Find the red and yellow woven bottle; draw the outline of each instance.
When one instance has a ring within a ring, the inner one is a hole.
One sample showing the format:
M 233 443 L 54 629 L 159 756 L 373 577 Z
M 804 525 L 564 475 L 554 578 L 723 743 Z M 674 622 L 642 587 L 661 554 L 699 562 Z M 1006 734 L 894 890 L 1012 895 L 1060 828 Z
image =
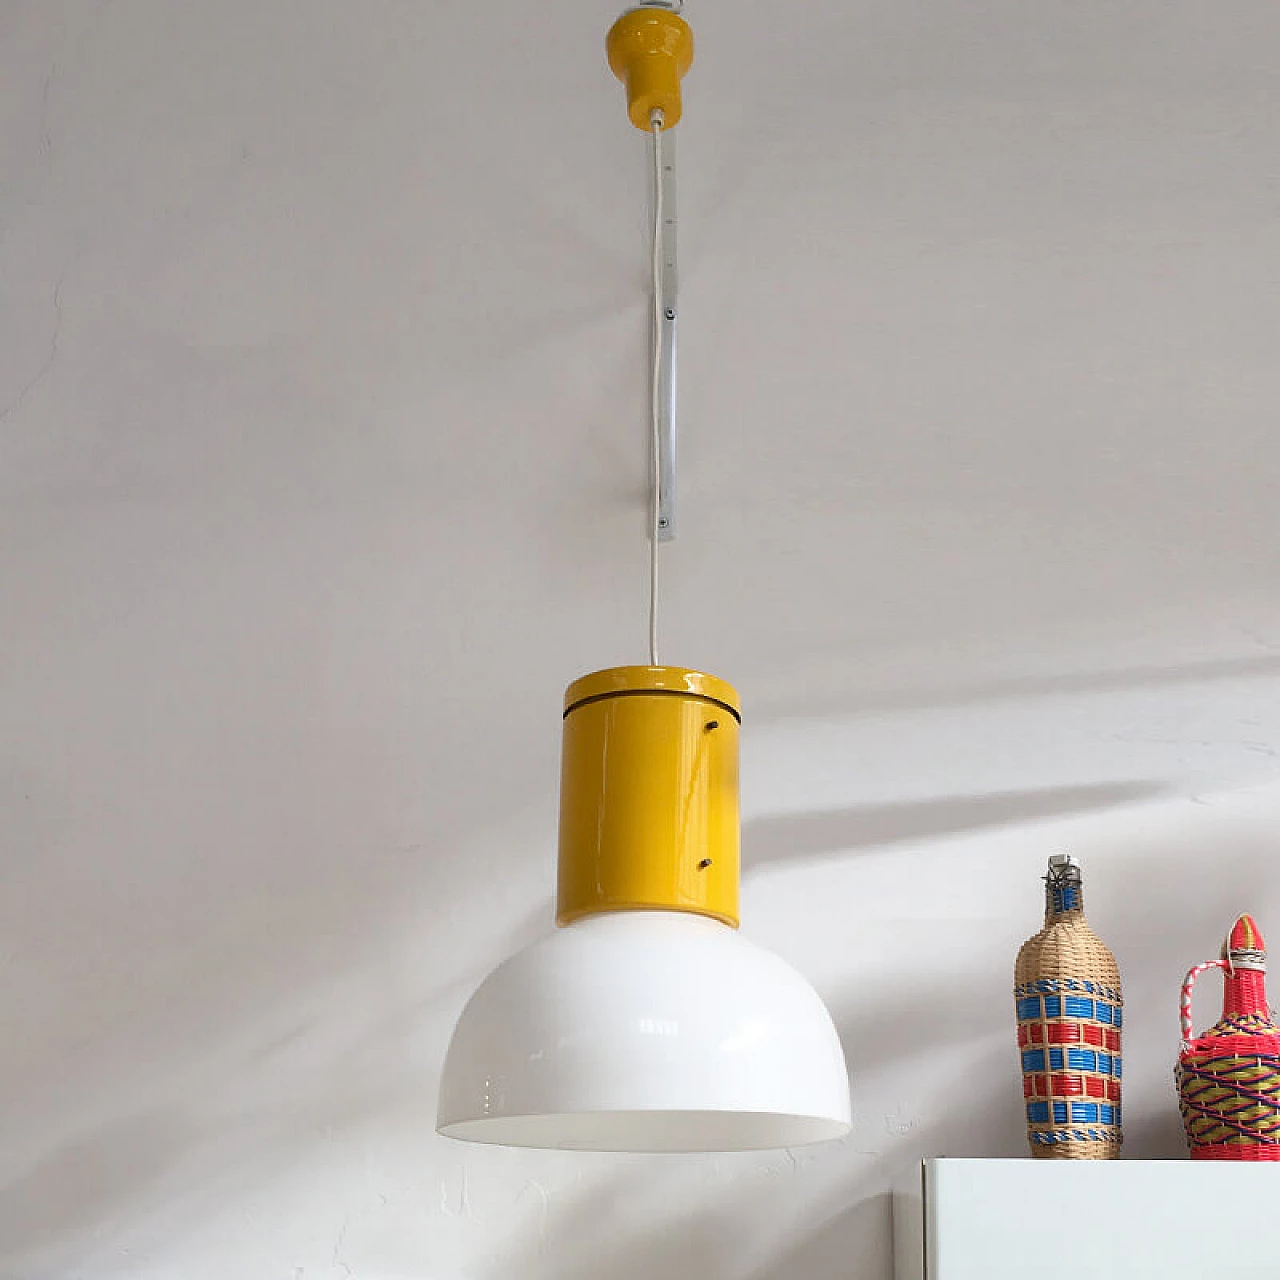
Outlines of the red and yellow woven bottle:
M 1051 1159 L 1108 1159 L 1117 1157 L 1121 1144 L 1121 1048 L 1122 1002 L 1119 971 L 1114 956 L 1085 921 L 1080 863 L 1070 855 L 1054 855 L 1048 862 L 1045 927 L 1021 947 L 1015 967 L 1015 997 L 1028 1136 L 1032 1156 Z
M 1194 966 L 1184 980 L 1181 997 L 1182 1048 L 1175 1073 L 1182 1115 L 1192 1159 L 1280 1161 L 1280 1029 L 1271 1018 L 1265 991 L 1266 953 L 1262 936 L 1251 916 L 1241 915 L 1231 929 L 1219 959 Z M 1221 1019 L 1201 1036 L 1192 1037 L 1191 995 L 1196 977 L 1210 967 L 1224 970 L 1224 1005 Z

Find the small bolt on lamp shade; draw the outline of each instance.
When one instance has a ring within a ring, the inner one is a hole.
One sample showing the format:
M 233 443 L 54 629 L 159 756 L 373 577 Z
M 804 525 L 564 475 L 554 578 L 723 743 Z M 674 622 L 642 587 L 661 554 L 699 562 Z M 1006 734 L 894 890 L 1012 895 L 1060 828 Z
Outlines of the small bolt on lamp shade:
M 738 697 L 729 684 L 682 667 L 614 668 L 584 677 L 567 690 L 563 746 L 557 931 L 503 962 L 481 985 L 464 1008 L 449 1046 L 440 1091 L 438 1128 L 450 1138 L 515 1146 L 626 1151 L 693 1151 L 780 1148 L 840 1137 L 851 1127 L 848 1078 L 840 1041 L 825 1005 L 804 978 L 782 960 L 739 936 Z

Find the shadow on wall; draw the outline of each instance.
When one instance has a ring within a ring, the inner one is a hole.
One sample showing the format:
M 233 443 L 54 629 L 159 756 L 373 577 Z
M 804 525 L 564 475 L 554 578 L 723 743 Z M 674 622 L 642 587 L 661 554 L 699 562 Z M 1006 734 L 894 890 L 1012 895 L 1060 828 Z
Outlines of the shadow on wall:
M 493 1280 L 512 1274 L 547 1280 L 647 1280 L 717 1274 L 764 1280 L 881 1280 L 889 1257 L 886 1181 L 892 1166 L 928 1155 L 1023 1155 L 1020 1099 L 1009 1086 L 1014 1067 L 1012 1011 L 1004 978 L 951 972 L 943 983 L 913 992 L 909 1018 L 898 1003 L 868 1004 L 869 988 L 835 1014 L 856 1080 L 884 1079 L 943 1050 L 965 1060 L 954 1111 L 895 1131 L 886 1117 L 861 1115 L 851 1138 L 795 1168 L 779 1153 L 752 1158 L 772 1176 L 719 1175 L 713 1162 L 694 1165 L 686 1213 L 672 1212 L 674 1166 L 659 1159 L 631 1163 L 555 1198 L 533 1236 L 515 1235 Z M 105 1253 L 112 1241 L 155 1218 L 168 1229 L 201 1222 L 241 1193 L 246 1168 L 259 1184 L 303 1160 L 319 1136 L 395 1115 L 430 1127 L 435 1070 L 404 1047 L 479 971 L 468 977 L 415 974 L 390 1000 L 379 978 L 374 1016 L 322 1055 L 326 1068 L 277 1106 L 234 1102 L 226 1109 L 193 1090 L 174 1096 L 191 1106 L 139 1108 L 125 1120 L 112 1119 L 42 1153 L 0 1189 L 0 1275 L 65 1272 Z M 1128 1156 L 1181 1156 L 1185 1150 L 1168 1080 L 1176 1045 L 1176 992 L 1186 965 L 1213 954 L 1235 911 L 1250 909 L 1280 938 L 1280 900 L 1266 892 L 1269 850 L 1247 846 L 1205 861 L 1199 875 L 1168 875 L 1156 832 L 1150 849 L 1113 855 L 1095 880 L 1098 929 L 1115 948 L 1126 976 L 1129 1015 L 1126 1054 L 1130 1078 L 1159 1080 L 1125 1108 Z M 283 1010 L 239 1056 L 232 1080 L 252 1100 L 265 1071 L 290 1072 L 292 1042 L 316 1033 L 297 1012 L 312 987 L 324 989 L 330 970 L 373 963 L 354 946 L 376 935 L 396 896 L 430 895 L 432 875 L 406 875 L 412 854 L 397 850 L 395 868 L 382 868 L 343 919 L 334 948 L 316 932 L 309 940 L 316 953 L 290 975 L 305 987 L 259 986 L 290 940 L 267 929 L 236 948 L 234 967 L 203 962 L 210 954 L 227 955 L 216 919 L 192 940 L 183 972 L 199 978 L 183 989 L 187 1013 Z M 1158 783 L 1139 781 L 968 796 L 759 819 L 743 831 L 746 868 L 1133 804 L 1162 794 Z M 129 1048 L 113 1065 L 144 1064 L 177 1026 L 168 1003 L 144 1004 L 125 1015 L 114 1035 Z M 521 944 L 550 926 L 545 902 L 518 922 L 501 951 Z M 758 1267 L 740 1243 L 749 1234 L 786 1242 L 777 1257 Z M 989 1023 L 975 1027 L 965 1013 L 993 992 Z M 652 1196 L 649 1213 L 620 1220 L 616 1206 Z M 1012 970 L 1013 951 L 998 964 Z
M 6 1188 L 1 1216 L 4 1260 L 17 1262 L 55 1240 L 63 1248 L 127 1216 L 131 1205 L 148 1197 L 169 1168 L 227 1132 L 226 1120 L 161 1124 L 146 1112 L 130 1122 L 115 1122 L 56 1151 Z M 748 839 L 758 843 L 763 832 L 772 847 L 800 857 L 915 838 L 1121 804 L 1159 793 L 1157 785 L 1139 782 L 963 797 L 764 820 L 748 825 Z M 448 992 L 366 1027 L 369 1038 L 353 1053 L 335 1051 L 333 1068 L 316 1089 L 263 1118 L 256 1132 L 270 1146 L 277 1136 L 281 1168 L 296 1145 L 305 1146 L 309 1125 L 321 1124 L 329 1131 L 355 1127 L 398 1105 L 420 1105 L 431 1093 L 422 1076 L 390 1065 L 403 1061 L 400 1045 L 407 1030 Z M 869 1044 L 852 1032 L 845 1037 L 854 1073 L 888 1071 L 901 1062 L 925 1056 L 940 1037 L 964 1035 L 963 997 L 973 986 L 967 977 L 932 988 L 930 1008 L 913 1007 L 913 1016 L 873 1040 L 881 1056 L 868 1060 Z M 546 902 L 530 913 L 509 937 L 510 950 L 522 946 L 549 928 L 551 907 Z M 246 1078 L 289 1049 L 288 1039 L 259 1044 L 241 1066 Z M 884 1028 L 896 1007 L 858 1008 L 856 1023 Z M 238 1149 L 233 1142 L 218 1163 L 224 1168 Z M 227 975 L 208 972 L 206 981 L 219 985 Z M 198 1005 L 203 997 L 197 987 L 187 994 Z M 471 975 L 454 986 L 469 991 Z M 39 1213 L 21 1208 L 39 1203 Z M 841 1027 L 852 1026 L 846 1013 Z
M 860 1193 L 850 1188 L 848 1205 L 754 1273 L 751 1280 L 876 1280 L 887 1279 L 886 1259 L 892 1255 L 892 1218 L 890 1193 L 880 1190 L 855 1198 Z
M 650 1280 L 656 1272 L 670 1277 L 735 1276 L 761 1280 L 889 1280 L 892 1255 L 888 1186 L 894 1176 L 925 1156 L 1026 1157 L 1027 1151 L 1015 1046 L 1011 985 L 1016 944 L 1037 926 L 1033 917 L 1013 929 L 1019 936 L 975 972 L 939 963 L 909 992 L 868 981 L 833 1007 L 854 1080 L 855 1130 L 844 1142 L 794 1153 L 733 1157 L 726 1177 L 710 1157 L 689 1174 L 687 1166 L 636 1162 L 555 1199 L 535 1241 L 519 1233 L 510 1240 L 503 1259 L 531 1280 Z M 1100 846 L 1093 860 L 1091 919 L 1116 950 L 1126 977 L 1126 1157 L 1185 1159 L 1186 1152 L 1170 1077 L 1177 1046 L 1177 988 L 1186 965 L 1212 954 L 1237 910 L 1254 908 L 1265 926 L 1276 898 L 1261 826 L 1253 837 L 1234 831 L 1230 849 L 1194 869 L 1197 834 L 1220 829 L 1211 819 L 1189 828 L 1190 801 L 1163 809 L 1139 845 Z M 749 861 L 878 845 L 908 838 L 1126 804 L 1160 794 L 1151 783 L 952 798 L 925 803 L 758 822 Z M 883 1115 L 901 1078 L 925 1083 L 929 1093 L 908 1116 Z M 1216 1016 L 1216 988 L 1199 1020 Z
M 50 1151 L 0 1189 L 0 1277 L 77 1274 L 140 1245 L 139 1253 L 156 1237 L 171 1239 L 203 1230 L 244 1193 L 246 1176 L 254 1185 L 269 1182 L 292 1167 L 319 1141 L 368 1121 L 382 1111 L 409 1117 L 421 1105 L 423 1092 L 434 1095 L 435 1079 L 384 1073 L 355 1088 L 334 1087 L 334 1097 L 312 1095 L 254 1116 L 242 1113 L 215 1118 L 205 1113 L 144 1112 L 114 1121 Z M 421 1119 L 423 1132 L 431 1132 L 432 1115 Z
M 538 1221 L 524 1224 L 508 1238 L 488 1275 L 494 1280 L 517 1274 L 531 1280 L 653 1280 L 694 1280 L 708 1275 L 768 1280 L 889 1280 L 892 1264 L 889 1183 L 892 1175 L 928 1154 L 1003 1156 L 1023 1154 L 1024 1142 L 1011 1007 L 1005 982 L 986 1022 L 973 1024 L 972 1002 L 995 985 L 988 977 L 951 969 L 946 978 L 910 994 L 867 984 L 868 1002 L 833 1009 L 854 1080 L 855 1128 L 845 1140 L 805 1149 L 692 1157 L 626 1157 L 623 1168 L 602 1161 L 598 1175 L 552 1197 Z M 920 1119 L 884 1115 L 885 1099 L 913 1062 L 916 1072 L 935 1078 L 935 1100 Z M 930 1068 L 928 1060 L 947 1063 L 945 1080 Z M 867 1094 L 879 1098 L 878 1105 L 861 1102 Z
M 1092 694 L 1228 680 L 1246 680 L 1280 675 L 1280 657 L 1273 654 L 1159 667 L 1153 666 L 996 680 L 931 687 L 919 683 L 908 689 L 890 690 L 860 689 L 844 692 L 829 678 L 814 679 L 811 668 L 805 688 L 785 690 L 770 699 L 762 693 L 756 696 L 753 717 L 760 718 L 876 714 L 895 711 L 938 710 L 1006 701 L 1019 701 L 1073 694 Z M 847 655 L 839 654 L 831 669 L 848 671 Z M 822 690 L 821 698 L 805 690 Z
M 3 1188 L 0 1204 L 0 1275 L 29 1274 L 36 1264 L 48 1266 L 50 1259 L 39 1255 L 56 1242 L 60 1249 L 73 1249 L 94 1234 L 124 1208 L 150 1194 L 169 1171 L 178 1155 L 200 1138 L 185 1121 L 168 1113 L 156 1112 L 120 1120 L 54 1150 Z
M 668 1157 L 639 1158 L 584 1185 L 580 1194 L 559 1194 L 534 1229 L 525 1227 L 507 1240 L 487 1276 L 496 1280 L 516 1274 L 531 1280 L 643 1280 L 694 1280 L 711 1275 L 757 1280 L 889 1280 L 892 1273 L 890 1175 L 929 1154 L 1009 1155 L 1010 1111 L 1004 1089 L 983 1082 L 982 1074 L 946 1123 L 914 1128 L 887 1153 L 863 1151 L 860 1135 L 796 1152 L 761 1152 L 674 1162 Z M 958 1135 L 978 1129 L 990 1138 L 979 1145 Z
M 428 1136 L 434 1131 L 438 1072 L 437 1049 L 455 1006 L 471 992 L 472 977 L 440 983 L 424 971 L 420 987 L 389 1004 L 375 974 L 369 984 L 369 1005 L 377 1014 L 352 1024 L 348 1038 L 337 1040 L 313 1019 L 295 1019 L 282 1036 L 276 1019 L 266 1022 L 263 1035 L 224 1060 L 215 1091 L 184 1089 L 189 1107 L 145 1108 L 80 1132 L 0 1181 L 0 1277 L 74 1272 L 155 1231 L 170 1237 L 205 1227 L 244 1192 L 246 1175 L 259 1185 L 286 1174 L 316 1146 L 393 1115 Z M 513 950 L 545 930 L 549 917 L 545 903 L 512 931 Z M 324 1069 L 315 1070 L 315 1036 L 327 1041 Z M 210 994 L 227 975 L 210 972 Z M 198 1007 L 206 993 L 198 985 L 190 994 Z M 309 1064 L 298 1073 L 298 1049 Z
M 888 845 L 1117 807 L 1155 798 L 1167 790 L 1153 780 L 1124 783 L 1072 786 L 960 796 L 822 812 L 759 818 L 743 824 L 743 869 L 778 861 L 814 858 L 855 849 L 882 848 Z

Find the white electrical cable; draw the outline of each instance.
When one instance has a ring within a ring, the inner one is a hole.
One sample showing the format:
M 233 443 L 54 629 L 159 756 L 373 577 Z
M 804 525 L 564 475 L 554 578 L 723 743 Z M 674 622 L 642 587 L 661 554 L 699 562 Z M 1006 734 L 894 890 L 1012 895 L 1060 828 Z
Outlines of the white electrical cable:
M 651 147 L 653 164 L 652 281 L 653 311 L 651 409 L 651 514 L 650 537 L 649 659 L 652 666 L 658 666 L 658 561 L 661 467 L 661 425 L 660 406 L 663 345 L 662 276 L 664 181 L 662 149 L 663 111 L 655 109 L 650 116 Z

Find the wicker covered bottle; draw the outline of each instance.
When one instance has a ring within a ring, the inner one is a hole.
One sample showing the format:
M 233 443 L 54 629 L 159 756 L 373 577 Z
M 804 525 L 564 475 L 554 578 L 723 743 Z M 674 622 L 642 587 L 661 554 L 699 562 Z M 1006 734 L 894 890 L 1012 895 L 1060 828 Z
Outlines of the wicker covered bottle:
M 1251 915 L 1237 918 L 1217 960 L 1195 966 L 1185 977 L 1181 997 L 1182 1047 L 1175 1074 L 1183 1120 L 1192 1159 L 1280 1161 L 1280 1030 L 1271 1017 L 1265 990 L 1266 953 L 1262 936 Z M 1200 1037 L 1192 1037 L 1191 991 L 1197 975 L 1210 967 L 1224 970 L 1224 998 L 1222 1018 Z
M 1015 998 L 1029 1142 L 1033 1156 L 1041 1158 L 1110 1159 L 1118 1156 L 1121 1143 L 1121 1048 L 1122 1002 L 1119 970 L 1112 953 L 1085 921 L 1080 864 L 1070 855 L 1053 855 L 1048 862 L 1045 927 L 1022 946 L 1015 965 Z

